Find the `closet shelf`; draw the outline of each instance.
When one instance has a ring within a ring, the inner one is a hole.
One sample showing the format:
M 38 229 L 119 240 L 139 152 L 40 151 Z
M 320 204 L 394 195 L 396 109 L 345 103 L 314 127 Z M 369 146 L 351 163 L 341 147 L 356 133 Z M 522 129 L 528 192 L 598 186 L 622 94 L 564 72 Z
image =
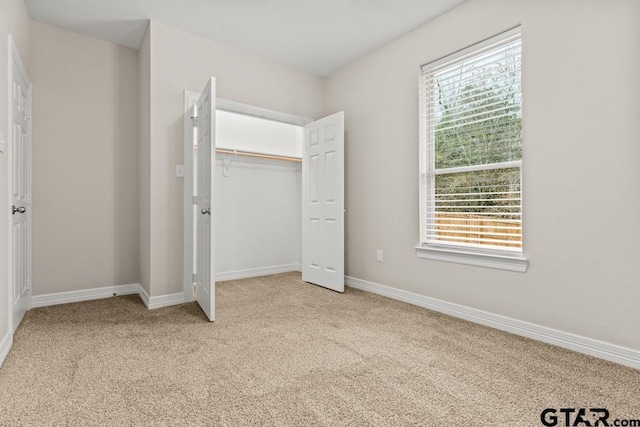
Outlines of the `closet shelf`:
M 296 162 L 302 162 L 302 159 L 297 157 L 284 156 L 268 154 L 255 152 L 238 150 L 220 148 L 216 148 L 216 153 L 231 155 L 236 155 L 263 158 L 281 160 Z

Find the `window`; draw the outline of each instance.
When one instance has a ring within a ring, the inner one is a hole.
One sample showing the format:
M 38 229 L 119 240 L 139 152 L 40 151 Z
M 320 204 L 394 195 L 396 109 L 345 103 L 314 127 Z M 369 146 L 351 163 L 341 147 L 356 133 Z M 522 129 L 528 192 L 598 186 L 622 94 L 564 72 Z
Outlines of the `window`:
M 421 213 L 421 242 L 418 253 L 423 255 L 430 250 L 456 254 L 458 259 L 469 253 L 474 264 L 482 265 L 481 258 L 505 260 L 508 266 L 514 266 L 507 260 L 516 258 L 516 270 L 522 270 L 522 238 L 522 196 L 521 175 L 522 157 L 521 44 L 520 29 L 517 28 L 423 66 L 421 78 L 421 165 L 420 169 Z

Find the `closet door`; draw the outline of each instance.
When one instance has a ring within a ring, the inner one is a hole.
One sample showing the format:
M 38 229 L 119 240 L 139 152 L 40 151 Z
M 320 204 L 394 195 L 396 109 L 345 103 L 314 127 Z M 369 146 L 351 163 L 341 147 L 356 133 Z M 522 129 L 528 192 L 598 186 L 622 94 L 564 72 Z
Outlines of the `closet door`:
M 197 168 L 197 195 L 196 199 L 197 205 L 196 240 L 197 247 L 196 256 L 196 300 L 210 321 L 215 320 L 215 277 L 214 264 L 214 228 L 211 218 L 212 214 L 213 186 L 214 175 L 211 170 L 215 162 L 215 78 L 212 77 L 202 92 L 197 103 L 197 118 L 195 122 L 198 153 Z
M 305 125 L 305 140 L 303 152 L 302 180 L 302 280 L 344 293 L 344 113 L 340 112 Z

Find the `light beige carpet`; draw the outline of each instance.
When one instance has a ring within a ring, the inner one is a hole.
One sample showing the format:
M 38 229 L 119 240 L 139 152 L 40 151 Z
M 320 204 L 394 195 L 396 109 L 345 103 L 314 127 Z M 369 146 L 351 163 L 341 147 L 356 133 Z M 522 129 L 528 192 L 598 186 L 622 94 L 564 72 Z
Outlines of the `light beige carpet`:
M 349 288 L 343 295 L 301 282 L 297 272 L 219 284 L 217 290 L 217 322 L 208 323 L 195 303 L 147 311 L 136 295 L 30 310 L 16 334 L 13 348 L 0 372 L 0 426 L 37 425 L 148 425 L 383 426 L 406 425 L 435 426 L 540 426 L 540 413 L 545 407 L 608 408 L 614 418 L 640 418 L 640 371 L 617 365 Z

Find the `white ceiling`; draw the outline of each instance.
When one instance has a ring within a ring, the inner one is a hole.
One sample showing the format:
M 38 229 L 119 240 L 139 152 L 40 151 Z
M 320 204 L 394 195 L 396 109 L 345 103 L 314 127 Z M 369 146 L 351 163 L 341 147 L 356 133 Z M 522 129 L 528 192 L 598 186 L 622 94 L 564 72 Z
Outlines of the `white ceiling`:
M 25 0 L 32 19 L 55 26 L 137 49 L 149 19 L 157 20 L 169 25 L 320 76 L 326 76 L 398 37 L 407 33 L 466 0 Z

